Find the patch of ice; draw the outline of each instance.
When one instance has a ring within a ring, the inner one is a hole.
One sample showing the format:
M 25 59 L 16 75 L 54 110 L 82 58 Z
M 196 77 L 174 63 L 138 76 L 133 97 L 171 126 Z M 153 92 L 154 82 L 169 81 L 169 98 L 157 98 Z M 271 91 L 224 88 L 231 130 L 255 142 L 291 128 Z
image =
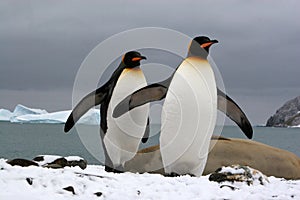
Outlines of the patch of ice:
M 288 126 L 288 128 L 300 128 L 300 124 L 296 126 Z
M 64 123 L 71 112 L 72 111 L 61 111 L 57 112 L 41 114 L 28 114 L 15 117 L 13 122 L 24 123 Z
M 18 116 L 28 114 L 45 114 L 49 112 L 45 111 L 47 110 L 41 109 L 30 108 L 20 104 L 18 104 L 15 108 L 13 112 L 13 116 Z
M 19 104 L 15 107 L 15 108 L 10 119 L 11 122 L 19 122 L 16 119 L 17 117 L 25 115 L 37 115 L 49 113 L 46 110 L 38 109 L 29 108 L 23 105 Z
M 0 121 L 10 121 L 11 115 L 12 117 L 12 112 L 11 112 L 8 110 L 4 109 L 0 109 Z
M 82 116 L 78 122 L 79 124 L 83 124 L 98 125 L 100 124 L 100 109 L 91 109 L 83 116 Z
M 8 110 L 4 109 L 0 109 L 0 121 L 9 121 L 15 123 L 65 123 L 67 119 L 71 112 L 71 110 L 48 113 L 46 110 L 30 108 L 27 107 L 19 104 L 15 108 L 13 112 L 11 112 Z M 98 109 L 90 109 L 86 114 L 82 116 L 78 122 L 79 124 L 83 124 L 98 125 L 100 122 L 100 110 Z

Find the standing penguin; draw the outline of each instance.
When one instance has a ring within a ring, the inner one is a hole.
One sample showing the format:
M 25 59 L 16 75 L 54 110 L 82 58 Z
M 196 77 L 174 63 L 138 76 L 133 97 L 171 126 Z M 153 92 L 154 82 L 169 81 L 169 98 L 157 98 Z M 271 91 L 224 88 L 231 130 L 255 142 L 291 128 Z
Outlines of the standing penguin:
M 112 118 L 112 110 L 119 101 L 136 90 L 147 85 L 145 77 L 139 66 L 140 66 L 140 61 L 147 58 L 135 51 L 125 53 L 119 66 L 114 72 L 108 81 L 101 87 L 84 97 L 76 106 L 68 118 L 63 131 L 68 132 L 74 125 L 88 110 L 94 106 L 101 104 L 100 111 L 100 134 L 105 156 L 105 170 L 113 172 L 121 172 L 123 168 L 124 163 L 134 157 L 138 149 L 141 140 L 146 143 L 149 133 L 149 121 L 148 117 L 149 111 L 149 105 L 145 105 L 140 107 L 136 110 L 131 111 L 125 115 L 117 119 Z
M 159 100 L 166 98 L 163 106 L 162 121 L 162 127 L 160 141 L 160 145 L 163 163 L 166 173 L 173 174 L 190 174 L 198 176 L 202 174 L 206 162 L 208 150 L 209 140 L 214 128 L 216 117 L 216 108 L 226 113 L 231 119 L 235 121 L 248 137 L 251 138 L 253 131 L 250 123 L 245 115 L 235 102 L 221 91 L 217 89 L 213 72 L 207 60 L 210 46 L 218 41 L 209 39 L 208 37 L 201 36 L 193 39 L 190 45 L 188 54 L 186 58 L 169 78 L 159 83 L 152 84 L 137 91 L 130 95 L 117 105 L 112 116 L 118 117 L 129 110 L 149 102 Z
M 218 41 L 205 38 L 196 38 L 191 43 L 188 56 L 180 65 L 174 74 L 165 98 L 162 115 L 162 126 L 160 140 L 160 146 L 163 164 L 167 174 L 189 174 L 197 176 L 201 175 L 205 166 L 207 158 L 209 146 L 209 142 L 213 132 L 216 121 L 217 111 L 217 95 L 216 84 L 213 70 L 208 62 L 207 57 L 208 53 L 203 50 L 200 46 L 207 47 Z

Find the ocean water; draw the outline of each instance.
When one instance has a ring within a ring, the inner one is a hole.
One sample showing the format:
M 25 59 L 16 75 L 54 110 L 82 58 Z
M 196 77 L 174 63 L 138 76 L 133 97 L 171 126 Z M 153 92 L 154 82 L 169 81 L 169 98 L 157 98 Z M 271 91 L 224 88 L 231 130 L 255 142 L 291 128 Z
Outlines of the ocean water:
M 86 125 L 79 125 L 76 130 L 73 128 L 69 134 L 65 134 L 63 131 L 64 124 L 21 124 L 6 122 L 0 122 L 0 158 L 5 158 L 9 159 L 18 158 L 22 158 L 31 159 L 38 155 L 59 155 L 63 156 L 76 155 L 83 157 L 91 164 L 100 164 L 103 160 L 102 148 L 100 142 L 100 138 L 98 130 L 98 126 Z M 253 140 L 267 144 L 276 147 L 287 150 L 292 152 L 300 157 L 300 128 L 281 128 L 259 127 L 254 127 L 254 135 Z M 246 139 L 246 138 L 237 126 L 224 126 L 221 135 L 225 137 L 242 138 Z M 159 134 L 158 134 L 160 127 L 157 125 L 151 125 L 151 136 L 147 143 L 141 145 L 141 148 L 158 144 L 159 138 Z

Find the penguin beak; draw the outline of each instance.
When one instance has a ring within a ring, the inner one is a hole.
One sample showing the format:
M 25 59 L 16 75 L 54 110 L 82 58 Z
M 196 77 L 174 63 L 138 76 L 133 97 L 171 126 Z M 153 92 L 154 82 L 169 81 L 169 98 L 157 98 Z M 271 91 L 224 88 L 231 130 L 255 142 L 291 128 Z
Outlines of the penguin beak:
M 146 57 L 142 56 L 138 57 L 136 57 L 132 58 L 132 61 L 136 62 L 134 61 L 139 61 L 143 59 L 147 60 L 146 59 Z
M 214 44 L 219 42 L 216 40 L 210 40 L 210 41 L 200 45 L 202 48 L 206 48 L 212 46 L 210 45 Z

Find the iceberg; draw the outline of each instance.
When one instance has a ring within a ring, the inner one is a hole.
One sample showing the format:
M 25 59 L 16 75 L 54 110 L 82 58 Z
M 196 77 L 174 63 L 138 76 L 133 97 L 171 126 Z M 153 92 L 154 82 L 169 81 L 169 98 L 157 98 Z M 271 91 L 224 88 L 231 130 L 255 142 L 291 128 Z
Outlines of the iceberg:
M 49 113 L 39 114 L 27 114 L 15 117 L 11 120 L 11 122 L 24 123 L 64 123 L 69 115 L 71 111 L 60 111 L 58 112 Z
M 13 116 L 18 116 L 28 114 L 42 114 L 49 113 L 46 110 L 40 109 L 29 108 L 23 105 L 19 104 L 15 107 L 15 108 L 13 112 Z
M 9 121 L 15 123 L 65 123 L 67 119 L 71 112 L 71 110 L 60 111 L 48 113 L 47 111 L 43 109 L 39 109 L 29 108 L 25 106 L 19 104 L 15 108 L 13 112 L 11 112 L 8 110 L 4 109 L 0 109 L 0 121 Z M 96 125 L 100 124 L 100 110 L 98 109 L 90 109 L 78 122 L 78 123 L 83 124 Z
M 20 104 L 18 104 L 15 108 L 10 118 L 10 121 L 13 122 L 18 122 L 18 120 L 16 118 L 20 116 L 27 115 L 33 115 L 46 114 L 47 112 L 46 110 L 38 109 L 29 108 Z
M 78 122 L 80 124 L 98 125 L 100 125 L 100 109 L 92 109 L 90 110 L 82 116 Z
M 8 110 L 4 109 L 0 109 L 0 121 L 10 121 L 11 115 L 12 117 L 12 112 Z
M 71 110 L 69 111 L 60 111 L 51 113 L 39 114 L 40 115 L 34 114 L 29 114 L 16 117 L 13 122 L 24 123 L 65 123 L 67 119 L 71 112 Z M 78 122 L 80 124 L 86 124 L 95 125 L 100 123 L 100 111 L 95 109 L 92 109 L 87 112 Z

